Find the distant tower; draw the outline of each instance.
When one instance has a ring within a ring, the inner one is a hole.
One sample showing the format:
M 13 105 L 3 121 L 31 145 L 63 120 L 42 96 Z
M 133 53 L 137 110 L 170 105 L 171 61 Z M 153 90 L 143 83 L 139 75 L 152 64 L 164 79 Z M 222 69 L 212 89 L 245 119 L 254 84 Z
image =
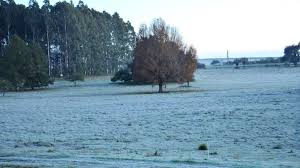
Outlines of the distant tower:
M 229 62 L 229 51 L 227 49 L 227 62 Z

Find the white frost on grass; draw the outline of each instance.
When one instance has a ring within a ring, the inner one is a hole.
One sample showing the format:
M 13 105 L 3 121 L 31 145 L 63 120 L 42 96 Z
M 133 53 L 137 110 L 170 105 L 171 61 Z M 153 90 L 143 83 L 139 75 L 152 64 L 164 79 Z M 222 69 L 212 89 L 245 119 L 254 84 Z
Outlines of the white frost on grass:
M 299 105 L 300 95 L 300 68 L 254 68 L 252 69 L 210 69 L 197 72 L 196 81 L 192 83 L 193 88 L 182 88 L 175 84 L 168 85 L 167 90 L 175 91 L 189 89 L 201 90 L 194 92 L 173 92 L 165 94 L 137 94 L 145 92 L 155 92 L 159 89 L 150 85 L 144 86 L 133 86 L 110 84 L 109 79 L 95 79 L 82 82 L 79 87 L 72 87 L 71 83 L 60 81 L 46 90 L 27 92 L 9 93 L 4 97 L 0 97 L 0 164 L 6 164 L 41 165 L 53 167 L 65 167 L 69 166 L 82 167 L 139 167 L 286 167 L 297 167 L 300 163 L 300 109 Z M 217 155 L 212 155 L 207 160 L 207 152 L 197 150 L 198 144 L 209 143 L 209 152 L 217 152 Z M 282 149 L 273 149 L 280 144 Z M 156 150 L 160 155 L 155 155 Z

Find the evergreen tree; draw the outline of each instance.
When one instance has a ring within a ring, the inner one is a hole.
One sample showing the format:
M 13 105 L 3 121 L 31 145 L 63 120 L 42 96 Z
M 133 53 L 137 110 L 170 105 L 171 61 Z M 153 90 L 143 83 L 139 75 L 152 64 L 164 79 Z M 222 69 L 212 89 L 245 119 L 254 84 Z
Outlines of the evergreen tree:
M 42 7 L 43 17 L 45 30 L 45 34 L 47 50 L 48 66 L 48 75 L 51 76 L 51 68 L 52 70 L 51 64 L 50 49 L 50 44 L 51 28 L 51 16 L 50 14 L 52 6 L 50 5 L 50 1 L 48 0 L 44 0 L 44 5 Z
M 2 70 L 1 74 L 3 75 L 3 78 L 11 82 L 13 86 L 16 90 L 22 87 L 23 87 L 24 82 L 25 80 L 23 76 L 22 75 L 26 69 L 24 65 L 26 64 L 26 57 L 30 56 L 30 51 L 26 44 L 22 39 L 17 36 L 13 36 L 10 40 L 9 44 L 6 49 L 4 57 L 2 59 L 1 64 Z
M 31 41 L 40 42 L 42 39 L 42 33 L 44 28 L 42 12 L 36 0 L 31 0 L 29 1 L 29 5 L 27 8 L 25 18 L 24 17 L 26 25 L 25 26 L 25 40 L 27 41 Z
M 49 83 L 49 77 L 47 74 L 47 63 L 45 60 L 45 56 L 42 50 L 37 44 L 33 43 L 28 46 L 26 44 L 22 39 L 15 35 L 11 39 L 4 56 L 1 60 L 1 75 L 4 79 L 8 81 L 13 85 L 14 89 L 18 90 L 20 88 L 29 88 L 33 89 L 37 87 L 47 86 Z
M 282 57 L 282 61 L 285 62 L 293 63 L 296 67 L 297 65 L 297 64 L 300 60 L 300 51 L 299 53 L 300 47 L 300 43 L 297 45 L 293 45 L 287 46 L 284 50 L 284 56 Z
M 36 43 L 35 44 L 34 42 L 29 45 L 30 53 L 26 59 L 25 61 L 25 65 L 26 69 L 25 70 L 22 74 L 25 80 L 24 85 L 25 88 L 31 88 L 32 90 L 36 87 L 48 86 L 49 82 L 48 69 L 47 64 L 46 57 L 43 51 L 40 46 Z

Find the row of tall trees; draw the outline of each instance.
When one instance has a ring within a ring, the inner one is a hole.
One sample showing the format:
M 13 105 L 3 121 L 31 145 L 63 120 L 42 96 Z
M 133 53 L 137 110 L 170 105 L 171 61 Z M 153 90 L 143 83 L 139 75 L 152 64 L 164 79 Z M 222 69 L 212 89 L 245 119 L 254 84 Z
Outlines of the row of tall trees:
M 176 28 L 167 25 L 164 20 L 160 19 L 155 19 L 152 24 L 148 28 L 147 25 L 142 25 L 138 33 L 136 47 L 134 51 L 133 70 L 133 82 L 143 82 L 158 84 L 159 86 L 159 92 L 163 92 L 163 85 L 168 82 L 179 82 L 177 83 L 189 82 L 193 80 L 193 75 L 197 67 L 196 53 L 196 49 L 192 47 L 187 47 L 183 42 L 181 37 Z
M 76 6 L 71 2 L 69 3 L 65 1 L 56 3 L 55 5 L 51 5 L 49 0 L 44 0 L 41 8 L 36 0 L 30 0 L 28 6 L 16 4 L 13 0 L 0 0 L 0 56 L 4 56 L 7 47 L 13 35 L 17 35 L 28 44 L 33 43 L 38 44 L 47 57 L 48 73 L 49 76 L 71 76 L 72 74 L 93 75 L 111 74 L 119 70 L 124 65 L 132 60 L 132 55 L 135 44 L 135 32 L 130 22 L 124 22 L 116 12 L 112 15 L 106 12 L 99 12 L 90 8 L 81 1 Z

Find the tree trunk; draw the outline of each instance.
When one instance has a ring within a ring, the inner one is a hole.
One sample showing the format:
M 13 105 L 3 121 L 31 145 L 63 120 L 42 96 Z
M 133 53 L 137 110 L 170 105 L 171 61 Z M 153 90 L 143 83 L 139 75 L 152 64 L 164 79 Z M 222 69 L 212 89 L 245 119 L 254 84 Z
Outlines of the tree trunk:
M 51 75 L 51 65 L 50 52 L 50 48 L 49 35 L 49 31 L 48 24 L 46 29 L 48 30 L 46 30 L 47 38 L 47 49 L 48 63 L 48 74 L 50 78 Z
M 9 44 L 10 38 L 10 25 L 9 23 L 7 28 L 8 30 L 7 29 L 8 33 L 7 31 L 8 42 Z
M 65 23 L 64 25 L 65 37 L 65 55 L 66 53 L 65 58 L 66 69 L 68 70 L 69 66 L 69 62 L 68 49 L 68 44 L 67 37 L 68 39 L 67 34 L 67 27 L 66 18 L 64 15 L 64 19 Z
M 24 25 L 25 37 L 25 41 L 29 41 L 27 40 L 28 38 L 27 31 L 27 27 L 25 26 Z
M 108 76 L 110 73 L 110 56 L 108 56 L 108 52 L 106 50 L 105 54 L 106 60 L 106 72 Z
M 59 63 L 60 77 L 63 77 L 64 73 L 63 69 L 64 71 L 63 67 L 62 56 L 61 54 L 59 57 Z M 60 42 L 63 43 L 62 40 L 62 36 L 60 32 L 59 27 L 57 27 L 58 37 Z
M 159 83 L 159 89 L 158 93 L 163 93 L 163 83 Z
M 34 29 L 32 25 L 31 28 L 32 26 L 31 30 L 32 28 L 32 41 L 35 42 L 36 42 L 35 33 L 35 27 Z
M 63 68 L 62 61 L 62 57 L 60 54 L 59 61 L 59 67 L 60 73 L 60 77 L 63 77 Z
M 190 83 L 191 82 L 187 81 L 187 86 L 190 87 Z

